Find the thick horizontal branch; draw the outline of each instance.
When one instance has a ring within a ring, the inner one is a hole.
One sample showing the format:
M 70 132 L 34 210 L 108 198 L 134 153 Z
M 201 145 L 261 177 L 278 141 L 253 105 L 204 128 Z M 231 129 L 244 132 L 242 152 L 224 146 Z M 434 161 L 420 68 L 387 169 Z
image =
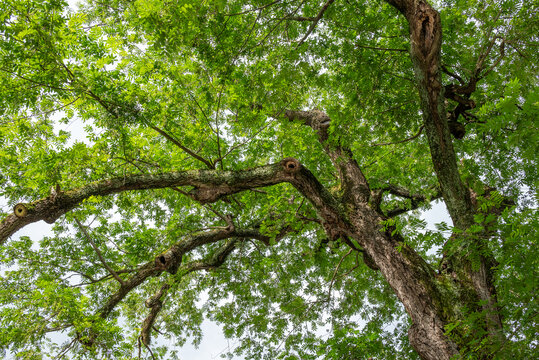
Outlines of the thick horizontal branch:
M 300 163 L 295 160 L 284 159 L 283 161 L 273 164 L 245 170 L 233 171 L 211 170 L 193 170 L 173 172 L 158 174 L 136 174 L 94 182 L 80 188 L 62 192 L 58 192 L 47 197 L 30 203 L 22 203 L 15 206 L 13 214 L 7 216 L 0 224 L 0 244 L 18 230 L 28 224 L 42 220 L 48 223 L 52 223 L 60 217 L 80 204 L 91 196 L 105 196 L 127 191 L 138 190 L 159 189 L 183 186 L 190 186 L 194 188 L 188 193 L 192 198 L 202 203 L 214 202 L 227 195 L 250 189 L 293 181 L 295 168 Z

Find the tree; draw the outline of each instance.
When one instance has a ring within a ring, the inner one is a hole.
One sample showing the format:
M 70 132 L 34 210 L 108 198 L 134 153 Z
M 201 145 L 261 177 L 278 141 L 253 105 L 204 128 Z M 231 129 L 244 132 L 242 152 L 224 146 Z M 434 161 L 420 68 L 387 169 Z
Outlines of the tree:
M 242 340 L 234 352 L 253 359 L 380 358 L 452 359 L 531 358 L 536 344 L 537 214 L 537 51 L 537 7 L 522 1 L 309 1 L 89 1 L 73 12 L 64 1 L 2 0 L 1 51 L 1 193 L 13 210 L 4 211 L 0 231 L 2 265 L 0 349 L 24 357 L 56 356 L 124 358 L 135 356 L 165 357 L 166 348 L 153 346 L 150 339 L 160 333 L 183 343 L 188 336 L 201 337 L 199 325 L 205 316 L 223 324 L 226 335 Z M 453 226 L 426 231 L 418 213 L 438 198 L 446 204 Z M 54 237 L 11 239 L 17 230 L 41 220 L 54 225 Z M 78 120 L 84 123 L 88 141 L 70 141 L 69 126 Z M 73 339 L 62 346 L 46 340 L 55 331 Z M 322 328 L 332 329 L 327 337 L 319 337 Z

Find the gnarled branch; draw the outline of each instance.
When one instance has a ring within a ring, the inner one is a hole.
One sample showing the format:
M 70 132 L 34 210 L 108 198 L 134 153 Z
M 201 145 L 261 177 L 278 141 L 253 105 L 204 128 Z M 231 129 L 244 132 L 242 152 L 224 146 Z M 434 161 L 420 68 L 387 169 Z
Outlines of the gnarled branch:
M 368 182 L 355 159 L 350 149 L 344 146 L 337 141 L 338 145 L 329 144 L 327 140 L 329 136 L 328 131 L 331 121 L 330 117 L 324 112 L 315 109 L 310 111 L 300 111 L 286 110 L 285 117 L 291 121 L 300 121 L 311 128 L 318 134 L 319 140 L 335 166 L 338 170 L 340 179 L 343 186 L 344 193 L 343 200 L 357 204 L 361 203 L 363 204 L 367 203 L 370 196 L 370 192 Z
M 290 168 L 290 159 L 286 159 L 278 163 L 239 171 L 201 170 L 192 170 L 155 174 L 135 174 L 94 182 L 80 188 L 66 191 L 29 203 L 16 205 L 14 214 L 9 215 L 0 222 L 0 244 L 18 230 L 28 224 L 42 220 L 48 223 L 52 223 L 60 217 L 79 205 L 86 199 L 92 196 L 104 196 L 134 190 L 160 189 L 183 186 L 193 186 L 192 190 L 187 194 L 201 203 L 215 202 L 225 196 L 249 189 L 273 185 L 284 182 L 289 182 L 294 179 L 295 168 Z M 295 163 L 299 168 L 299 163 L 294 159 Z

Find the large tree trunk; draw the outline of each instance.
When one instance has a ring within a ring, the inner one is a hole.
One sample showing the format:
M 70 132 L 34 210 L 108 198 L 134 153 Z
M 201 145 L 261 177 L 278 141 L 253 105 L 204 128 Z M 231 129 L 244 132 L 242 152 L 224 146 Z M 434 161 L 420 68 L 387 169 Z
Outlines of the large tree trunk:
M 412 325 L 409 331 L 409 340 L 414 349 L 418 352 L 422 359 L 449 359 L 458 353 L 457 346 L 444 335 L 444 327 L 447 323 L 442 314 L 444 307 L 444 299 L 436 286 L 434 271 L 423 259 L 396 236 L 392 237 L 388 231 L 383 231 L 380 224 L 384 219 L 373 211 L 365 207 L 351 217 L 355 230 L 356 239 L 364 249 L 369 254 L 404 306 L 412 321 Z
M 367 257 L 382 274 L 404 306 L 413 323 L 409 333 L 410 342 L 423 359 L 449 359 L 458 353 L 458 347 L 444 333 L 444 326 L 448 323 L 444 313 L 449 307 L 445 302 L 449 300 L 444 298 L 437 287 L 435 271 L 412 249 L 406 245 L 400 235 L 392 233 L 391 229 L 383 230 L 383 223 L 386 218 L 378 211 L 377 207 L 370 204 L 371 192 L 367 181 L 356 161 L 352 158 L 350 150 L 341 145 L 333 146 L 327 143 L 330 120 L 327 115 L 319 111 L 290 111 L 285 114 L 291 120 L 299 120 L 311 127 L 318 133 L 319 137 L 334 165 L 338 169 L 343 189 L 343 196 L 338 201 L 330 194 L 324 194 L 323 188 L 309 171 L 298 164 L 291 183 L 310 200 L 317 209 L 323 225 L 329 237 L 353 238 L 361 246 Z
M 443 89 L 441 81 L 441 65 L 440 58 L 442 39 L 442 26 L 439 13 L 424 0 L 386 0 L 405 16 L 409 24 L 410 38 L 410 52 L 420 97 L 424 123 L 434 168 L 439 182 L 443 197 L 455 227 L 461 231 L 461 235 L 454 234 L 451 240 L 464 236 L 464 243 L 474 242 L 474 247 L 481 250 L 479 269 L 474 269 L 470 261 L 461 254 L 458 258 L 450 253 L 445 260 L 444 267 L 454 272 L 453 276 L 460 280 L 459 286 L 465 291 L 473 291 L 477 301 L 481 300 L 484 304 L 482 308 L 486 312 L 485 326 L 493 340 L 500 339 L 502 323 L 497 311 L 495 288 L 493 282 L 492 269 L 494 262 L 485 245 L 475 238 L 466 235 L 465 232 L 474 222 L 475 209 L 470 195 L 470 191 L 461 180 L 446 114 Z M 478 303 L 466 304 L 470 308 L 476 308 Z M 412 344 L 416 341 L 410 339 Z

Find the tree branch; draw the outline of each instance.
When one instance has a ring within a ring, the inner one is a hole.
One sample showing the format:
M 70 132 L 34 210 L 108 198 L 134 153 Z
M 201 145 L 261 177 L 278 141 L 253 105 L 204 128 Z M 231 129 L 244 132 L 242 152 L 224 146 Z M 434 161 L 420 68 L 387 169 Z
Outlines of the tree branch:
M 441 65 L 440 58 L 441 54 L 442 32 L 440 15 L 427 1 L 397 0 L 385 0 L 404 14 L 408 22 L 410 33 L 410 52 L 418 85 L 425 129 L 433 164 L 445 201 L 454 224 L 459 229 L 464 230 L 473 224 L 473 210 L 468 189 L 461 180 L 444 103 L 444 94 L 440 73 Z
M 234 238 L 224 245 L 206 261 L 193 261 L 181 267 L 182 276 L 193 271 L 213 269 L 223 264 L 226 259 L 235 248 L 240 239 L 250 238 L 259 240 L 269 245 L 269 237 L 260 233 L 258 229 L 246 229 L 238 230 L 229 228 L 208 231 L 189 235 L 185 237 L 166 251 L 140 267 L 136 274 L 127 279 L 114 294 L 109 297 L 107 301 L 97 313 L 102 318 L 107 318 L 116 306 L 134 289 L 150 277 L 157 276 L 164 271 L 174 274 L 178 271 L 184 254 L 200 246 L 229 238 Z M 169 287 L 166 283 L 158 293 L 146 301 L 146 306 L 152 309 L 144 322 L 141 337 L 146 346 L 150 341 L 150 332 L 156 317 L 161 309 L 162 303 L 160 299 Z M 89 335 L 84 341 L 84 345 L 92 347 L 98 335 L 94 333 Z M 280 231 L 283 237 L 289 231 Z
M 441 68 L 443 72 L 457 80 L 463 85 L 465 85 L 465 80 L 464 82 L 463 78 L 447 69 L 448 68 L 444 65 L 442 65 Z
M 180 273 L 184 276 L 189 273 L 202 270 L 208 271 L 218 268 L 225 262 L 227 258 L 235 249 L 241 238 L 233 238 L 213 254 L 209 259 L 205 260 L 192 261 L 184 265 L 180 268 Z M 170 284 L 167 283 L 162 286 L 159 291 L 150 298 L 146 300 L 145 305 L 146 307 L 150 308 L 150 312 L 142 324 L 141 337 L 142 342 L 146 345 L 149 345 L 151 340 L 151 330 L 154 329 L 153 325 L 158 314 L 162 308 L 163 303 L 162 298 L 166 295 L 166 291 L 170 288 Z
M 200 203 L 214 202 L 225 196 L 250 189 L 272 185 L 293 180 L 295 167 L 300 165 L 296 160 L 285 159 L 277 163 L 245 170 L 233 171 L 209 170 L 193 170 L 181 171 L 158 174 L 135 174 L 94 182 L 80 188 L 62 192 L 54 196 L 49 196 L 33 202 L 17 204 L 14 209 L 14 213 L 4 218 L 0 224 L 0 244 L 18 230 L 28 224 L 42 220 L 48 223 L 52 223 L 60 217 L 77 206 L 84 200 L 92 196 L 105 196 L 122 192 L 136 190 L 161 189 L 188 185 L 195 187 L 187 194 Z
M 85 228 L 75 216 L 75 220 L 81 230 L 97 254 L 99 259 L 103 265 L 112 276 L 122 285 L 124 285 L 124 282 L 119 276 L 107 263 L 103 257 L 100 250 L 99 249 L 93 241 Z
M 369 145 L 372 146 L 385 146 L 398 144 L 408 142 L 413 140 L 419 137 L 421 134 L 424 128 L 424 125 L 422 125 L 416 134 L 408 138 L 394 142 L 380 143 L 376 143 Z
M 387 192 L 393 195 L 403 198 L 410 199 L 411 203 L 409 207 L 398 207 L 391 209 L 386 212 L 386 215 L 389 219 L 396 216 L 418 208 L 427 201 L 431 201 L 440 198 L 442 195 L 438 189 L 433 196 L 429 197 L 421 194 L 412 194 L 409 190 L 402 187 L 391 184 L 389 184 L 381 188 L 382 192 Z
M 408 52 L 408 49 L 389 48 L 383 48 L 379 47 L 369 46 L 358 44 L 356 42 L 355 46 L 361 48 L 376 50 L 383 51 L 405 52 Z
M 145 305 L 146 307 L 150 308 L 150 312 L 143 322 L 140 337 L 144 345 L 148 346 L 151 341 L 151 331 L 156 318 L 161 309 L 163 304 L 162 297 L 166 295 L 167 290 L 170 288 L 170 284 L 166 283 L 161 287 L 159 291 L 150 298 L 146 300 Z
M 136 273 L 124 282 L 117 291 L 117 292 L 110 296 L 106 303 L 101 309 L 99 313 L 102 318 L 106 318 L 118 303 L 124 299 L 130 291 L 144 282 L 147 278 L 158 275 L 165 271 L 172 274 L 176 274 L 181 264 L 183 255 L 203 245 L 217 242 L 229 238 L 251 238 L 263 241 L 269 241 L 268 237 L 261 234 L 257 229 L 232 229 L 228 228 L 220 229 L 191 234 L 185 237 L 173 245 L 166 251 L 156 256 L 154 260 L 142 265 Z
M 179 148 L 194 158 L 200 161 L 206 165 L 209 169 L 213 169 L 216 167 L 211 162 L 205 159 L 188 148 L 183 145 L 177 140 L 169 134 L 165 132 L 165 131 L 154 125 L 149 125 L 149 126 L 163 136 L 168 140 L 170 141 Z
M 300 121 L 314 130 L 317 134 L 326 152 L 339 172 L 339 177 L 343 186 L 344 194 L 343 199 L 357 204 L 362 203 L 367 203 L 370 196 L 370 191 L 368 182 L 361 169 L 353 157 L 351 150 L 343 145 L 337 140 L 338 145 L 329 144 L 328 140 L 329 136 L 328 131 L 331 121 L 330 117 L 325 113 L 319 110 L 303 111 L 286 110 L 285 117 L 290 121 Z
M 316 17 L 312 17 L 294 16 L 288 16 L 283 19 L 288 20 L 303 22 L 306 21 L 316 21 L 317 18 Z
M 328 8 L 334 1 L 335 0 L 328 0 L 321 9 L 316 17 L 312 22 L 303 38 L 300 40 L 295 49 L 299 48 L 312 32 L 315 28 L 320 20 L 321 19 Z
M 328 301 L 331 297 L 331 293 L 334 283 L 335 282 L 337 273 L 341 265 L 345 258 L 349 256 L 353 251 L 353 249 L 350 249 L 346 254 L 342 256 L 335 269 L 328 289 L 328 297 L 327 295 Z

